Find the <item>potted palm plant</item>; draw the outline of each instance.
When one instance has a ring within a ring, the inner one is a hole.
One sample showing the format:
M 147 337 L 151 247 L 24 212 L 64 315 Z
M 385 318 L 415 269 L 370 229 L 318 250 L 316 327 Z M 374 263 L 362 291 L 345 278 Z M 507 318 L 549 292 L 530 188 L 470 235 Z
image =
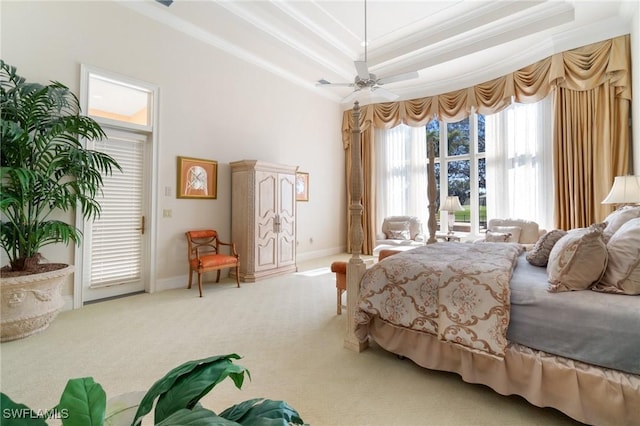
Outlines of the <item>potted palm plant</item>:
M 8 264 L 0 269 L 2 300 L 0 316 L 1 342 L 25 337 L 46 328 L 55 317 L 64 304 L 59 287 L 74 268 L 68 264 L 43 262 L 40 251 L 43 246 L 59 243 L 80 243 L 82 234 L 74 225 L 55 219 L 56 211 L 69 212 L 79 207 L 85 220 L 99 216 L 101 206 L 93 199 L 103 186 L 102 176 L 121 168 L 113 158 L 106 154 L 84 148 L 83 140 L 100 140 L 106 135 L 97 122 L 81 114 L 78 100 L 68 87 L 56 81 L 46 85 L 28 82 L 18 74 L 16 68 L 0 60 L 0 126 L 1 130 L 0 185 L 0 210 L 2 217 L 0 228 L 0 242 Z

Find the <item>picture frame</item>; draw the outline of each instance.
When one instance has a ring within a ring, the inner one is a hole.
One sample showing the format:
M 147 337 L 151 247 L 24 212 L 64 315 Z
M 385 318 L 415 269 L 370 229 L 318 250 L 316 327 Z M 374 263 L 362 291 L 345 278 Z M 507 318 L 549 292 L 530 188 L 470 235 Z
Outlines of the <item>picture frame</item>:
M 296 191 L 296 201 L 302 201 L 304 202 L 309 201 L 309 173 L 303 172 L 296 172 L 296 186 L 295 184 Z
M 177 156 L 177 189 L 176 194 L 177 198 L 188 199 L 217 199 L 217 161 L 189 157 Z

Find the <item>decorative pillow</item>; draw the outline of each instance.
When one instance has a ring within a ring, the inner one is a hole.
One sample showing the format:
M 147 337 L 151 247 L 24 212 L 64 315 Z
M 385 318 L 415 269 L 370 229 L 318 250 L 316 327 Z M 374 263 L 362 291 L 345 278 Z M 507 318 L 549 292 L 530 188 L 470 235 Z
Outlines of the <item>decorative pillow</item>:
M 551 251 L 554 246 L 567 232 L 560 229 L 556 229 L 546 233 L 537 241 L 532 250 L 527 253 L 526 258 L 529 263 L 536 266 L 547 266 Z
M 387 229 L 386 234 L 388 239 L 410 239 L 410 234 L 409 223 L 406 221 L 388 221 L 387 224 Z M 406 233 L 406 237 L 402 237 L 402 233 Z
M 410 239 L 410 235 L 408 230 L 398 231 L 394 230 L 390 230 L 389 232 L 388 230 L 388 235 L 389 239 L 409 240 Z
M 628 221 L 621 226 L 613 235 L 607 243 L 608 257 L 608 263 L 604 275 L 600 281 L 593 289 L 599 291 L 635 295 L 640 295 L 640 218 L 636 218 Z
M 604 224 L 599 224 L 584 228 L 580 228 L 568 231 L 566 235 L 559 239 L 550 252 L 547 270 L 549 283 L 548 292 L 558 292 L 587 289 L 601 278 L 607 264 L 607 249 L 603 239 L 602 232 Z
M 492 231 L 487 229 L 485 239 L 486 242 L 507 242 L 511 237 L 511 233 L 499 232 Z
M 503 233 L 508 233 L 512 235 L 508 238 L 506 242 L 513 242 L 518 243 L 520 238 L 521 231 L 521 227 L 515 226 L 494 226 L 487 231 Z
M 604 234 L 605 242 L 609 240 L 616 231 L 624 224 L 630 220 L 636 218 L 640 217 L 640 206 L 625 206 L 616 210 L 608 215 L 605 220 L 607 224 L 604 230 Z

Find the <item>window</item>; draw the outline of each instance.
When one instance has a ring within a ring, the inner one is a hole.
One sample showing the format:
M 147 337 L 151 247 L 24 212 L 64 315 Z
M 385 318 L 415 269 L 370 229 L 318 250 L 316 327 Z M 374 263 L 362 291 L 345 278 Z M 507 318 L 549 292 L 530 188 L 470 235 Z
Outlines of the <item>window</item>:
M 427 183 L 427 172 L 425 159 L 426 153 L 426 137 L 425 128 L 410 127 L 405 125 L 400 125 L 388 130 L 374 129 L 374 135 L 376 158 L 376 212 L 378 225 L 377 229 L 381 228 L 383 219 L 388 216 L 399 215 L 407 215 L 419 217 L 425 225 L 428 218 Z
M 124 123 L 141 126 L 147 130 L 151 127 L 152 118 L 151 109 L 153 94 L 151 90 L 117 81 L 89 71 L 88 98 L 88 115 L 97 118 L 101 118 L 103 122 L 120 126 Z
M 553 226 L 553 183 L 551 101 L 550 97 L 536 103 L 526 104 L 514 104 L 499 113 L 490 115 L 486 117 L 487 138 L 487 180 L 489 187 L 487 194 L 487 210 L 490 217 L 506 218 L 511 217 L 536 221 L 543 228 L 548 229 Z
M 456 212 L 454 230 L 462 232 L 468 232 L 475 234 L 486 228 L 486 213 L 485 202 L 486 196 L 485 121 L 482 115 L 473 114 L 466 118 L 456 123 L 446 123 L 434 120 L 427 125 L 427 141 L 435 144 L 435 160 L 434 164 L 438 197 L 437 203 L 438 211 L 441 202 L 449 195 L 457 196 L 465 211 Z
M 553 225 L 553 176 L 551 150 L 552 133 L 550 100 L 546 99 L 534 104 L 514 104 L 502 112 L 488 116 L 472 113 L 469 117 L 454 123 L 432 120 L 423 130 L 402 125 L 388 130 L 375 129 L 377 175 L 376 180 L 377 212 L 380 223 L 385 216 L 407 214 L 419 216 L 425 224 L 428 220 L 427 179 L 426 166 L 428 162 L 427 151 L 428 144 L 433 144 L 435 157 L 434 162 L 437 195 L 436 204 L 439 219 L 439 207 L 448 195 L 457 195 L 465 211 L 455 212 L 455 231 L 478 235 L 486 229 L 487 217 L 528 219 L 535 221 L 544 229 Z

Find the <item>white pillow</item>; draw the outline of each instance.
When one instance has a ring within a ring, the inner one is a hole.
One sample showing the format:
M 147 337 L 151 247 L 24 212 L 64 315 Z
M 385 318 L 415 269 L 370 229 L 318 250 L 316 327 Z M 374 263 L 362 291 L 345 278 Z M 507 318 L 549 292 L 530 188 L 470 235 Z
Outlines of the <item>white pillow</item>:
M 608 292 L 635 295 L 640 295 L 640 218 L 636 218 L 630 220 L 625 223 L 612 235 L 607 244 L 608 255 L 609 259 L 605 273 L 599 284 L 594 287 L 594 290 Z
M 485 236 L 485 241 L 488 242 L 508 242 L 511 237 L 511 233 L 500 232 L 489 230 L 487 230 Z
M 395 230 L 389 230 L 388 233 L 389 239 L 409 240 L 410 235 L 408 230 L 397 231 Z
M 518 243 L 520 239 L 521 227 L 515 226 L 494 226 L 489 229 L 493 232 L 506 233 L 510 234 L 510 237 L 505 242 L 513 242 Z
M 604 237 L 606 241 L 624 224 L 630 220 L 636 218 L 640 217 L 640 206 L 623 206 L 608 215 L 605 220 L 607 224 L 604 230 Z
M 577 290 L 586 290 L 593 284 L 599 281 L 605 270 L 607 263 L 607 249 L 602 236 L 603 224 L 598 224 L 585 228 L 573 229 L 557 241 L 550 253 L 547 268 L 549 285 L 548 292 L 559 292 Z
M 410 224 L 406 221 L 388 221 L 387 224 L 387 229 L 386 234 L 388 239 L 410 239 Z

